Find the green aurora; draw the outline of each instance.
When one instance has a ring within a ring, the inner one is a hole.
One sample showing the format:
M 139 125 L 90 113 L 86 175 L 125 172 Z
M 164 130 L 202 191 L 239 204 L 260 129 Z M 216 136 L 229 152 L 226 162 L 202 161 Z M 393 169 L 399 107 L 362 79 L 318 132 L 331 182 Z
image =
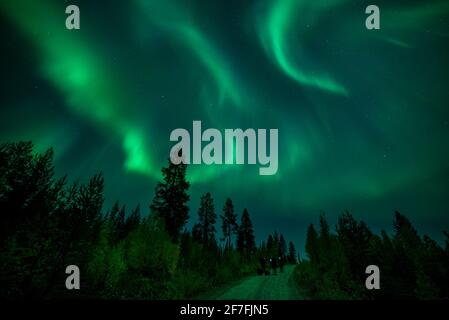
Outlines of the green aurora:
M 246 206 L 254 220 L 257 233 L 260 237 L 277 228 L 302 247 L 306 228 L 323 210 L 331 222 L 346 209 L 376 228 L 389 228 L 394 210 L 402 211 L 421 229 L 439 240 L 441 231 L 449 227 L 449 111 L 448 107 L 449 1 L 376 1 L 381 11 L 381 30 L 366 30 L 365 23 L 367 1 L 325 0 L 194 1 L 190 0 L 76 1 L 17 0 L 0 2 L 2 38 L 0 140 L 32 140 L 39 151 L 54 146 L 57 174 L 67 173 L 72 180 L 84 179 L 98 171 L 105 173 L 107 206 L 117 199 L 131 207 L 139 203 L 146 207 L 151 201 L 155 184 L 160 177 L 160 168 L 166 164 L 171 146 L 169 135 L 174 128 L 191 129 L 192 120 L 201 120 L 204 126 L 218 128 L 279 128 L 279 170 L 275 176 L 258 176 L 258 166 L 189 166 L 188 173 L 191 183 L 191 217 L 195 218 L 200 195 L 208 191 L 214 196 L 217 209 L 221 209 L 225 199 L 231 197 L 240 213 Z M 81 9 L 81 31 L 65 30 L 65 6 L 76 3 Z

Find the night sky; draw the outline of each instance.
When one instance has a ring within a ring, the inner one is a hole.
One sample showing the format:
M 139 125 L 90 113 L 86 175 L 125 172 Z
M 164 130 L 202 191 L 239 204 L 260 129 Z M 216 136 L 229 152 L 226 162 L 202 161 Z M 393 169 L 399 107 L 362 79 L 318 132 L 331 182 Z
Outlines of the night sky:
M 279 170 L 275 176 L 259 176 L 258 165 L 198 165 L 187 168 L 191 184 L 191 216 L 195 218 L 200 195 L 209 191 L 214 196 L 216 208 L 220 212 L 226 198 L 231 197 L 239 213 L 247 206 L 254 222 L 258 239 L 277 228 L 303 250 L 306 225 L 317 221 L 321 210 L 333 224 L 338 214 L 347 209 L 377 231 L 382 227 L 390 231 L 394 211 L 399 210 L 411 219 L 419 231 L 441 240 L 441 231 L 449 228 L 449 75 L 449 1 L 443 1 L 247 0 L 209 1 L 169 0 L 96 1 L 2 0 L 0 4 L 1 56 L 0 141 L 32 140 L 39 152 L 54 146 L 57 175 L 68 174 L 71 181 L 86 179 L 101 169 L 106 178 L 106 208 L 118 199 L 130 208 L 140 203 L 147 214 L 161 167 L 166 165 L 173 142 L 169 141 L 170 132 L 177 127 L 192 130 L 192 120 L 201 120 L 204 128 L 279 128 Z M 70 31 L 65 28 L 65 6 L 77 4 L 81 12 L 81 30 Z M 367 30 L 365 8 L 370 4 L 379 5 L 381 13 L 381 30 Z

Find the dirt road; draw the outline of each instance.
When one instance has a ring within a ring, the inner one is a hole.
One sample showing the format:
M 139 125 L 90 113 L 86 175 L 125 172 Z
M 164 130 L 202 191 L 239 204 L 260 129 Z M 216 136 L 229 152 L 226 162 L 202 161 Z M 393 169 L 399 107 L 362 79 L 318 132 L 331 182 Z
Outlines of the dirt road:
M 241 282 L 227 289 L 221 294 L 215 298 L 220 300 L 227 299 L 272 300 L 297 300 L 301 298 L 296 286 L 293 282 L 292 275 L 295 266 L 286 266 L 283 273 L 279 273 L 276 275 L 261 276 L 257 275 L 252 276 L 245 279 Z

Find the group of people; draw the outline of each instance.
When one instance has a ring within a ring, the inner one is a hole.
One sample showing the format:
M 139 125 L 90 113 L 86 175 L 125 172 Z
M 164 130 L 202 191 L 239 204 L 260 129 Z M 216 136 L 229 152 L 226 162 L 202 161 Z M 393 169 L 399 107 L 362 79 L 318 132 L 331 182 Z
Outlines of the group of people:
M 260 259 L 260 266 L 258 269 L 258 274 L 261 275 L 268 275 L 272 274 L 276 276 L 278 268 L 281 273 L 283 272 L 285 263 L 285 258 L 280 256 L 278 257 L 273 257 L 269 259 L 262 257 Z

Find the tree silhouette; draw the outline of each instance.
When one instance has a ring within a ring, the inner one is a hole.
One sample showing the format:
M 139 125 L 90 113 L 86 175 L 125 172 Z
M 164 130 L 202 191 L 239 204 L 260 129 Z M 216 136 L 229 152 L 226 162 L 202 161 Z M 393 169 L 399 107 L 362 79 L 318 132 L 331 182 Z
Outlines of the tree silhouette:
M 189 210 L 187 203 L 190 197 L 187 193 L 190 184 L 186 180 L 186 165 L 182 163 L 177 166 L 169 161 L 168 167 L 162 168 L 163 181 L 158 183 L 155 190 L 155 195 L 152 203 L 150 207 L 151 211 L 163 219 L 166 229 L 173 241 L 177 242 L 179 238 L 182 229 L 185 225 L 189 217 Z
M 293 264 L 296 263 L 296 259 L 297 255 L 296 249 L 293 242 L 291 241 L 289 242 L 288 251 L 288 257 L 287 255 L 288 262 Z
M 278 256 L 283 257 L 285 257 L 287 254 L 287 244 L 283 235 L 281 234 L 279 239 L 279 243 Z
M 215 208 L 212 197 L 210 193 L 207 193 L 201 197 L 199 210 L 198 211 L 199 222 L 198 222 L 200 234 L 201 241 L 205 244 L 209 244 L 215 238 L 215 234 L 216 230 L 214 224 L 215 226 L 216 218 L 217 216 L 215 212 Z
M 239 251 L 247 258 L 250 258 L 256 247 L 255 242 L 254 232 L 253 225 L 248 212 L 246 208 L 245 208 L 242 214 L 241 221 L 238 232 L 237 246 Z
M 338 218 L 337 228 L 336 228 L 339 242 L 341 243 L 343 252 L 348 262 L 350 271 L 352 276 L 360 281 L 365 277 L 364 268 L 372 262 L 372 259 L 367 259 L 369 251 L 372 234 L 371 232 L 363 221 L 357 222 L 350 213 L 347 211 Z
M 269 257 L 271 257 L 275 254 L 274 251 L 275 250 L 277 250 L 275 246 L 275 242 L 272 234 L 269 234 L 267 238 L 266 250 Z
M 141 221 L 140 205 L 139 203 L 126 220 L 125 226 L 126 234 L 126 235 L 133 230 L 138 227 Z
M 307 231 L 305 249 L 311 262 L 318 263 L 319 261 L 319 254 L 318 239 L 318 235 L 315 229 L 313 224 L 310 224 Z
M 220 216 L 222 220 L 222 230 L 224 238 L 226 242 L 225 247 L 229 251 L 232 247 L 232 237 L 237 234 L 238 229 L 237 220 L 237 214 L 234 213 L 234 207 L 231 199 L 228 197 L 223 208 L 223 214 Z

